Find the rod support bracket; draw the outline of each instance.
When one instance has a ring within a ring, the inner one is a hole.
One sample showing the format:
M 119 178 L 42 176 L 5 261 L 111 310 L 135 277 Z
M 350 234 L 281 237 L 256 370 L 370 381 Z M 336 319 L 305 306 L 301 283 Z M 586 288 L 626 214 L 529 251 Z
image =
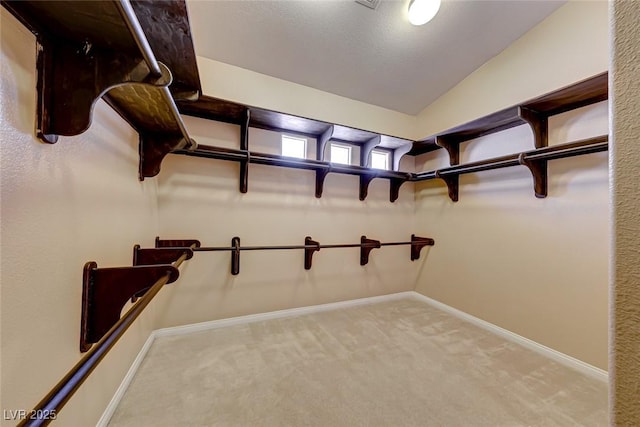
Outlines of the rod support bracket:
M 446 183 L 448 190 L 448 194 L 450 198 L 453 202 L 457 202 L 459 199 L 459 174 L 447 175 L 443 175 L 437 170 L 435 174 L 437 178 L 441 179 Z
M 166 264 L 132 266 L 134 267 L 98 268 L 96 262 L 91 261 L 85 264 L 83 274 L 83 286 L 80 343 L 80 352 L 87 352 L 91 346 L 99 341 L 120 318 L 120 314 L 125 304 L 130 298 L 147 290 L 162 277 L 166 274 L 171 274 L 167 283 L 173 283 L 179 277 L 179 271 L 176 267 Z
M 312 240 L 311 236 L 305 236 L 305 246 L 315 246 L 313 247 L 305 247 L 304 252 L 304 266 L 305 270 L 310 270 L 312 266 L 312 258 L 315 251 L 320 251 L 320 246 L 319 242 Z
M 548 194 L 548 160 L 530 160 L 526 158 L 526 153 L 521 153 L 518 158 L 518 162 L 529 169 L 532 175 L 533 179 L 535 198 L 546 198 Z
M 381 247 L 381 242 L 377 240 L 367 239 L 365 235 L 361 236 L 360 260 L 360 265 L 363 266 L 368 264 L 369 259 L 369 255 L 372 250 Z
M 155 240 L 155 248 L 198 248 L 202 246 L 199 240 L 193 239 L 172 240 L 161 239 L 158 235 Z
M 419 237 L 412 234 L 411 237 L 411 261 L 418 260 L 420 257 L 420 253 L 423 247 L 428 246 L 433 246 L 435 243 L 434 239 L 430 238 Z
M 232 238 L 231 245 L 233 249 L 231 251 L 231 275 L 238 275 L 240 271 L 240 250 L 241 252 L 240 243 L 240 238 L 236 236 Z

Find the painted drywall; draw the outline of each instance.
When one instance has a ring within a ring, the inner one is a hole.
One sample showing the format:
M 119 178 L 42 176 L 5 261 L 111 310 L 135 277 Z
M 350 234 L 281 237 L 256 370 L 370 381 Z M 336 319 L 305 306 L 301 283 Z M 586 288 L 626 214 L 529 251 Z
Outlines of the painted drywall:
M 229 246 L 233 236 L 240 236 L 242 245 L 303 245 L 305 236 L 310 236 L 321 243 L 359 243 L 361 234 L 384 242 L 409 240 L 413 230 L 414 198 L 412 184 L 406 184 L 401 188 L 399 200 L 389 203 L 389 181 L 381 179 L 372 180 L 366 202 L 358 199 L 358 176 L 328 174 L 321 199 L 314 198 L 315 174 L 311 171 L 250 164 L 248 193 L 243 194 L 238 191 L 238 164 L 232 162 L 171 155 L 164 162 L 158 180 L 158 202 L 161 236 L 168 238 L 198 238 L 205 246 Z M 230 252 L 197 253 L 185 266 L 180 283 L 160 296 L 164 309 L 160 327 L 174 326 L 208 320 L 411 290 L 415 282 L 416 263 L 411 262 L 409 246 L 395 246 L 373 250 L 368 266 L 359 266 L 359 249 L 324 249 L 314 255 L 312 270 L 305 271 L 302 250 L 241 252 L 240 275 L 230 275 Z M 195 118 L 184 118 L 191 136 L 202 144 L 232 147 L 239 147 L 239 127 Z M 255 129 L 250 129 L 249 142 L 252 151 L 280 154 L 280 133 Z M 308 157 L 315 158 L 315 139 L 308 139 Z M 413 158 L 403 159 L 402 170 L 413 170 Z
M 640 147 L 639 143 L 640 129 L 640 24 L 640 2 L 619 2 L 611 3 L 611 28 L 612 48 L 610 90 L 612 139 L 611 144 L 611 171 L 612 185 L 611 202 L 612 214 L 611 267 L 610 370 L 613 374 L 610 389 L 611 424 L 617 426 L 640 425 L 640 400 L 638 396 L 640 389 L 640 271 L 638 239 L 640 235 Z
M 83 265 L 92 259 L 102 267 L 131 265 L 132 246 L 136 243 L 151 245 L 157 232 L 156 181 L 150 180 L 140 183 L 137 179 L 137 135 L 118 115 L 101 101 L 96 105 L 93 124 L 87 132 L 77 137 L 62 137 L 56 145 L 43 144 L 34 138 L 35 108 L 35 38 L 4 9 L 0 8 L 1 26 L 0 123 L 2 135 L 0 143 L 1 167 L 1 296 L 2 360 L 1 393 L 2 425 L 15 425 L 9 411 L 30 410 L 80 358 L 79 339 Z M 154 326 L 155 313 L 152 305 L 129 330 L 59 415 L 58 426 L 88 426 L 96 423 L 134 358 Z
M 490 60 L 445 94 L 418 114 L 414 138 L 419 139 L 436 133 L 574 83 L 607 70 L 608 66 L 608 14 L 606 1 L 569 1 L 498 55 Z
M 203 94 L 253 106 L 329 122 L 403 138 L 413 139 L 416 117 L 318 90 L 206 58 L 197 57 Z
M 524 166 L 461 176 L 459 202 L 451 202 L 442 182 L 429 181 L 416 186 L 416 227 L 420 233 L 433 235 L 439 243 L 421 270 L 416 291 L 600 368 L 607 369 L 608 190 L 607 152 L 549 162 L 549 196 L 543 200 L 534 198 L 531 174 Z M 607 103 L 602 103 L 553 117 L 550 121 L 550 145 L 572 141 L 608 133 Z M 465 162 L 533 149 L 531 129 L 521 126 L 462 144 L 461 161 Z M 429 170 L 445 166 L 448 161 L 443 152 L 418 156 L 416 169 Z

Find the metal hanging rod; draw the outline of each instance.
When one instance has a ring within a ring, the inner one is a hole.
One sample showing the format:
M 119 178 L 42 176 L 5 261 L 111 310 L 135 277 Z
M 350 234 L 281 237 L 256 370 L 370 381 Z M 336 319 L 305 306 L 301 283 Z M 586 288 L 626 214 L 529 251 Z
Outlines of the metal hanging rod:
M 360 243 L 346 244 L 321 244 L 307 236 L 303 245 L 273 245 L 251 246 L 241 246 L 239 237 L 233 237 L 231 241 L 231 246 L 199 246 L 192 248 L 193 252 L 222 252 L 227 251 L 231 252 L 231 275 L 237 275 L 240 271 L 240 252 L 245 251 L 272 250 L 304 250 L 304 266 L 306 270 L 311 269 L 312 263 L 312 259 L 314 252 L 324 249 L 345 248 L 360 248 L 360 265 L 365 265 L 368 263 L 369 255 L 372 250 L 385 246 L 397 246 L 406 245 L 411 246 L 410 257 L 412 261 L 419 259 L 421 249 L 425 246 L 431 246 L 435 243 L 433 239 L 412 235 L 410 241 L 390 242 L 383 243 L 379 241 L 366 238 L 366 236 L 361 236 Z M 175 249 L 179 248 L 179 244 L 184 244 L 194 242 L 190 240 L 182 241 L 167 241 L 156 239 L 156 247 L 168 248 L 170 244 L 178 245 Z M 143 249 L 137 248 L 135 253 L 150 253 L 153 249 Z M 138 255 L 134 255 L 134 260 L 138 258 Z
M 192 151 L 178 150 L 173 153 L 176 154 L 240 162 L 245 161 L 251 163 L 312 170 L 328 171 L 329 172 L 362 176 L 363 175 L 374 175 L 378 178 L 397 179 L 403 179 L 407 180 L 411 178 L 411 174 L 409 173 L 367 168 L 366 167 L 351 165 L 341 165 L 323 161 L 308 159 L 298 159 L 277 155 L 257 152 L 204 145 L 198 145 L 197 149 Z
M 291 250 L 310 249 L 317 248 L 321 249 L 338 248 L 373 247 L 379 247 L 372 243 L 361 243 L 357 244 L 338 244 L 316 245 L 292 245 L 270 246 L 242 246 L 237 248 L 232 246 L 216 247 L 201 247 L 193 249 L 194 252 L 211 252 L 236 250 L 245 251 L 270 250 Z M 406 242 L 396 242 L 380 243 L 379 246 L 389 246 L 412 245 L 420 245 L 422 242 L 412 241 L 408 241 Z
M 68 401 L 111 349 L 157 294 L 163 286 L 176 280 L 179 274 L 178 267 L 193 254 L 189 248 L 181 248 L 182 254 L 173 262 L 169 264 L 151 265 L 110 269 L 98 269 L 94 262 L 87 263 L 85 267 L 85 287 L 89 281 L 95 284 L 105 283 L 109 291 L 114 291 L 130 284 L 130 277 L 148 279 L 153 278 L 151 285 L 147 284 L 143 296 L 120 318 L 106 332 L 88 351 L 80 360 L 28 414 L 33 414 L 32 419 L 25 419 L 17 425 L 21 427 L 34 427 L 47 425 L 53 420 Z M 83 304 L 82 316 L 84 321 L 93 307 Z M 116 309 L 118 317 L 122 307 L 111 306 Z M 118 286 L 108 286 L 108 281 Z M 145 284 L 137 283 L 138 287 Z M 83 299 L 88 298 L 85 293 Z
M 120 0 L 115 2 L 118 9 L 145 62 L 149 68 L 151 75 L 157 78 L 162 77 L 162 67 L 171 74 L 168 68 L 158 62 L 139 21 L 131 5 L 129 0 Z M 185 147 L 190 150 L 197 148 L 197 143 L 190 137 L 170 91 L 166 85 L 159 89 L 163 99 L 176 122 L 185 143 Z
M 142 28 L 132 7 L 129 0 L 120 0 L 115 2 L 115 4 L 141 53 L 151 73 L 155 77 L 159 77 L 162 75 L 162 71 L 158 62 L 150 46 Z
M 545 161 L 587 154 L 608 150 L 608 135 L 604 135 L 596 137 L 590 138 L 574 142 L 546 147 L 520 153 L 513 154 L 439 169 L 415 174 L 414 181 L 421 181 L 454 175 L 458 175 L 521 165 L 529 161 Z
M 368 193 L 368 187 L 371 181 L 376 178 L 390 179 L 390 201 L 394 202 L 398 197 L 400 188 L 403 183 L 412 180 L 414 174 L 402 172 L 376 169 L 352 165 L 341 165 L 319 160 L 293 158 L 277 155 L 250 151 L 246 149 L 234 149 L 203 145 L 198 145 L 197 149 L 191 150 L 177 150 L 172 153 L 191 156 L 239 162 L 241 166 L 240 189 L 242 193 L 247 193 L 247 164 L 250 163 L 291 168 L 311 170 L 316 172 L 316 189 L 315 194 L 318 199 L 322 196 L 324 181 L 328 173 L 336 173 L 360 176 L 360 187 L 359 196 L 360 200 L 365 200 Z

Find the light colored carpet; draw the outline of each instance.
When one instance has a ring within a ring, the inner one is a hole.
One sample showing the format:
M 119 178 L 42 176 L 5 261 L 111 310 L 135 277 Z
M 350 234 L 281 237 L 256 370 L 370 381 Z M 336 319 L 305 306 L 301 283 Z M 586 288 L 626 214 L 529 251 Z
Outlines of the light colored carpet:
M 592 379 L 416 300 L 408 298 L 399 300 L 290 318 L 270 320 L 179 336 L 157 338 L 111 420 L 111 427 L 140 426 L 517 426 L 607 426 L 607 385 Z

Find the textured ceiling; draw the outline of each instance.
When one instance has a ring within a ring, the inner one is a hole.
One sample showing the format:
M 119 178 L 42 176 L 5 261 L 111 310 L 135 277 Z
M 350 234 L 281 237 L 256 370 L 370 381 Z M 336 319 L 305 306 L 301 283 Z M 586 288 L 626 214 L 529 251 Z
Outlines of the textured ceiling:
M 350 0 L 332 1 L 323 0 L 289 1 L 215 1 L 187 0 L 196 51 L 198 55 L 371 104 L 410 114 L 416 114 L 491 58 L 500 52 L 559 7 L 564 1 L 533 1 L 443 0 L 441 10 L 431 22 L 421 27 L 415 27 L 408 23 L 405 13 L 408 2 L 383 0 L 375 11 Z

